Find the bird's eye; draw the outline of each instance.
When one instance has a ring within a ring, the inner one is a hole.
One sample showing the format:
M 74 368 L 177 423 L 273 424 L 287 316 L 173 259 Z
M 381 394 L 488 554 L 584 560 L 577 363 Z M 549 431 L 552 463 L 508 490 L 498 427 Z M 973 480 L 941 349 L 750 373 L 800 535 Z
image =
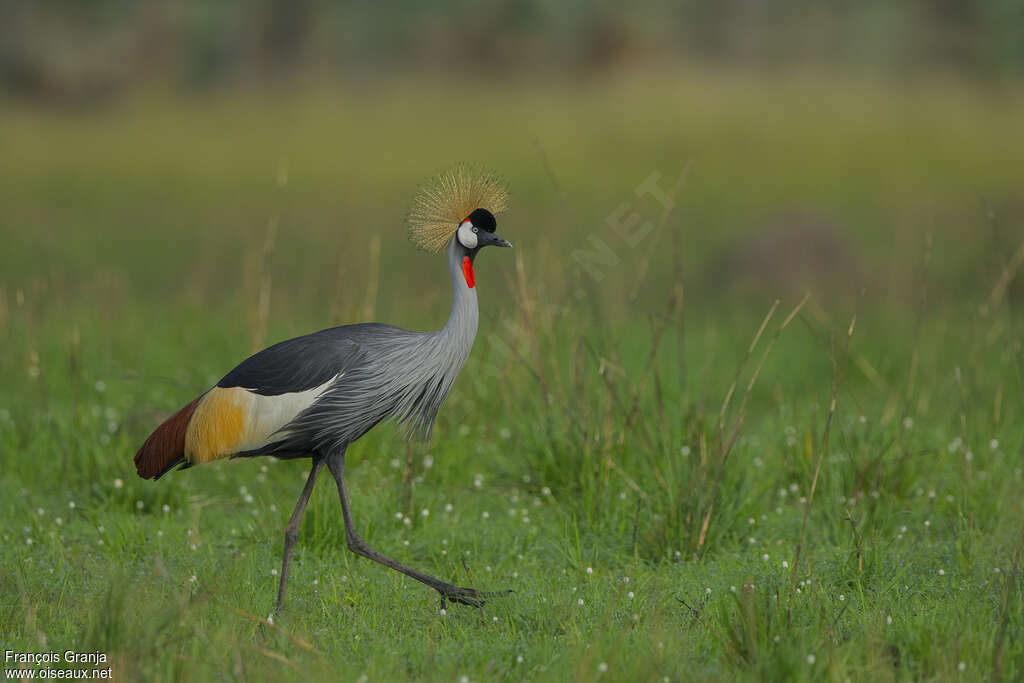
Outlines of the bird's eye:
M 474 226 L 472 229 L 473 234 L 474 233 L 478 233 L 478 228 Z

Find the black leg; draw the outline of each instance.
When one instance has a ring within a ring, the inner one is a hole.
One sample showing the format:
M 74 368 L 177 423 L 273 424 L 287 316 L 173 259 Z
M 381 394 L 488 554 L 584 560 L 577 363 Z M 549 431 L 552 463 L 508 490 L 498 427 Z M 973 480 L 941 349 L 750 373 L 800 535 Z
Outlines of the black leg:
M 337 483 L 346 531 L 347 547 L 355 553 L 391 568 L 427 585 L 440 593 L 442 609 L 446 600 L 476 607 L 482 607 L 486 598 L 503 595 L 512 591 L 484 592 L 452 585 L 395 561 L 370 547 L 356 532 L 350 511 L 349 503 L 344 484 L 344 460 L 345 450 L 343 449 L 327 457 L 327 465 Z
M 291 557 L 294 545 L 297 540 L 301 523 L 308 501 L 313 490 L 317 477 L 323 466 L 324 462 L 322 458 L 314 455 L 312 468 L 289 521 L 285 528 L 285 535 L 284 550 L 276 611 L 281 612 L 283 605 L 284 598 L 286 591 Z

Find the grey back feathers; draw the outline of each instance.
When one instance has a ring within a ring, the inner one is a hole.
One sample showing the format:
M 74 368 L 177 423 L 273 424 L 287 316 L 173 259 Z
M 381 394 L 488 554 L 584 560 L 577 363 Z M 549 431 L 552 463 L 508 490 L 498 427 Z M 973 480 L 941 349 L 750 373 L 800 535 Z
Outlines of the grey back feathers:
M 462 274 L 461 251 L 454 238 L 447 244 L 447 258 L 455 293 L 448 323 L 437 332 L 416 332 L 376 323 L 337 327 L 275 345 L 248 360 L 223 379 L 219 386 L 244 386 L 258 392 L 275 393 L 286 382 L 289 391 L 318 386 L 333 379 L 319 398 L 282 428 L 268 446 L 238 455 L 307 453 L 312 450 L 326 454 L 353 442 L 383 419 L 395 419 L 410 433 L 429 438 L 432 425 L 442 404 L 471 351 L 478 325 L 478 308 L 476 290 L 468 287 Z

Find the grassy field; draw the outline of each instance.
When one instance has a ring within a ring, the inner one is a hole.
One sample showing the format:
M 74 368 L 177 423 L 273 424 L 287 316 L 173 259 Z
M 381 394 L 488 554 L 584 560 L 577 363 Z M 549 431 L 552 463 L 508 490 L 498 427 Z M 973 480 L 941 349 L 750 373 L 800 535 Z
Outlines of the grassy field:
M 1022 334 L 1024 90 L 983 90 L 944 81 L 881 84 L 831 77 L 682 73 L 573 84 L 410 81 L 182 96 L 153 92 L 77 114 L 0 102 L 0 337 L 1 645 L 21 652 L 103 651 L 119 680 L 559 680 L 1019 680 L 1024 676 Z M 349 486 L 359 531 L 376 548 L 457 584 L 516 591 L 477 610 L 452 605 L 443 616 L 430 589 L 347 552 L 337 498 L 328 478 L 317 485 L 297 548 L 286 610 L 270 622 L 285 524 L 307 472 L 299 462 L 221 462 L 147 482 L 136 478 L 131 456 L 155 424 L 207 388 L 251 351 L 277 340 L 336 324 L 374 319 L 416 329 L 438 328 L 449 310 L 450 285 L 441 259 L 412 251 L 402 223 L 407 201 L 422 177 L 464 158 L 484 162 L 509 177 L 514 207 L 498 224 L 516 250 L 483 254 L 476 267 L 482 322 L 473 355 L 440 414 L 429 450 L 382 426 L 351 448 Z M 638 226 L 622 232 L 610 224 L 632 216 Z

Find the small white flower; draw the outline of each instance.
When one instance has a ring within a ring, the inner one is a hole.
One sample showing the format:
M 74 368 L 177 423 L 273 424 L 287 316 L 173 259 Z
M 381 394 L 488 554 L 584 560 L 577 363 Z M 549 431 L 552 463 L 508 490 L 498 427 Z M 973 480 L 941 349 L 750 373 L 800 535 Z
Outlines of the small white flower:
M 957 666 L 958 671 L 962 672 L 966 670 L 966 666 L 965 662 L 961 661 L 960 661 Z
M 170 506 L 167 504 L 163 504 L 161 510 L 165 513 L 166 513 L 170 512 Z
M 769 554 L 766 553 L 762 555 L 762 559 L 765 561 L 769 561 L 770 559 L 770 558 Z
M 449 503 L 447 503 L 444 508 L 446 512 L 451 513 L 454 509 L 454 508 L 453 504 Z
M 26 545 L 32 545 L 33 543 L 34 542 L 32 538 L 26 538 Z
M 586 572 L 588 575 L 592 575 L 594 571 L 592 567 L 588 567 L 586 568 Z
M 989 443 L 989 447 L 991 451 L 995 451 L 999 448 L 999 443 L 998 439 L 992 438 Z
M 488 511 L 483 511 L 482 516 L 483 519 L 488 519 L 489 517 L 490 516 Z
M 421 516 L 425 517 L 429 516 L 430 513 L 429 509 L 425 508 L 421 510 Z
M 189 580 L 191 583 L 195 583 L 197 580 L 197 576 L 193 574 L 194 575 L 191 575 Z
M 781 564 L 782 568 L 784 569 L 788 569 L 789 567 L 788 561 L 783 560 Z
M 846 599 L 844 594 L 840 594 L 837 598 L 841 601 L 845 601 L 845 599 Z
M 516 658 L 516 662 L 521 664 L 522 662 L 523 664 L 524 659 L 522 655 L 518 655 Z
M 926 527 L 930 527 L 930 520 L 925 520 L 924 525 Z
M 140 500 L 136 502 L 136 508 L 140 510 L 144 508 L 144 502 Z
M 158 529 L 156 533 L 157 537 L 162 537 L 163 535 L 163 531 Z
M 816 661 L 816 657 L 813 653 L 812 654 L 808 654 L 806 660 L 809 665 L 814 665 Z
M 581 606 L 585 605 L 584 604 L 584 601 L 581 597 L 578 601 L 578 605 Z
M 271 571 L 271 575 L 273 576 L 277 576 L 278 574 L 278 570 L 275 568 L 274 567 Z
M 69 509 L 75 509 L 76 505 L 75 501 L 71 500 L 73 501 L 69 501 L 68 505 Z
M 597 668 L 599 673 L 603 673 L 607 672 L 608 668 L 608 665 L 604 662 L 600 662 L 602 663 L 599 663 Z
M 106 385 L 103 380 L 97 380 L 94 385 L 96 391 L 101 393 L 105 391 Z
M 712 593 L 712 589 L 710 587 L 706 587 L 705 593 L 708 595 L 709 595 Z
M 402 519 L 404 525 L 409 526 L 411 525 L 411 519 L 408 517 L 403 517 L 403 521 Z
M 123 487 L 123 480 L 120 478 L 116 478 L 113 483 L 114 487 L 117 489 L 119 489 Z
M 891 625 L 893 623 L 893 619 L 891 615 L 888 615 L 886 618 L 886 623 L 887 625 Z
M 629 599 L 633 599 L 635 596 L 633 591 L 629 591 L 627 595 Z
M 945 573 L 944 569 L 939 569 L 938 571 L 938 575 L 940 576 L 944 576 L 945 574 Z
M 512 433 L 510 429 L 504 427 L 499 430 L 499 435 L 501 439 L 506 440 L 510 438 Z
M 550 496 L 552 492 L 550 488 L 546 486 L 541 489 L 541 491 L 542 495 L 546 496 Z

